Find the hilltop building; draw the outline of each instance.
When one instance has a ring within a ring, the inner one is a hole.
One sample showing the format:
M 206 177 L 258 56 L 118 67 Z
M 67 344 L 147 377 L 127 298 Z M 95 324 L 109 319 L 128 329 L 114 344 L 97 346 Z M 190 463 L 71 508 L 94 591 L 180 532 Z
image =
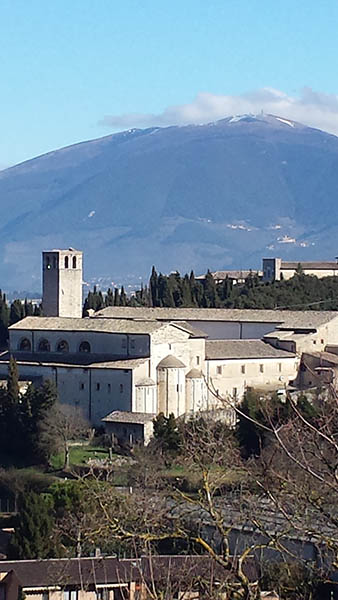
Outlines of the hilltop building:
M 263 258 L 262 270 L 263 274 L 262 281 L 278 281 L 282 279 L 287 280 L 294 276 L 299 266 L 300 265 L 304 274 L 309 275 L 313 275 L 319 278 L 330 276 L 338 276 L 338 262 L 331 261 L 284 261 L 280 258 Z
M 257 276 L 262 279 L 262 271 L 242 270 L 217 270 L 219 271 L 210 272 L 216 284 L 222 283 L 223 281 L 227 279 L 233 283 L 234 285 L 244 283 L 247 278 L 251 276 Z M 195 276 L 195 279 L 199 281 L 205 281 L 206 275 Z

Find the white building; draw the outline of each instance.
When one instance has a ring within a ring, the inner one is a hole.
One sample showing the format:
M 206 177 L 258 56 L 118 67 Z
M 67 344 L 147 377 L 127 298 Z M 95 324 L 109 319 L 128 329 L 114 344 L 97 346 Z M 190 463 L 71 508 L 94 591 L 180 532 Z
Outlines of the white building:
M 58 316 L 28 317 L 9 328 L 9 352 L 0 357 L 0 377 L 6 377 L 10 355 L 17 360 L 21 379 L 38 383 L 47 379 L 55 381 L 61 402 L 72 405 L 94 425 L 100 425 L 103 420 L 109 430 L 129 440 L 148 440 L 153 416 L 160 412 L 177 416 L 227 406 L 240 400 L 247 388 L 274 390 L 283 388 L 296 379 L 302 352 L 324 351 L 327 345 L 338 344 L 338 312 L 304 312 L 269 310 L 144 308 L 112 307 L 104 309 L 89 318 L 61 316 L 59 312 L 72 312 L 72 298 L 78 301 L 83 275 L 63 276 L 63 271 L 82 266 L 82 256 L 77 251 L 55 251 L 44 254 L 44 304 L 58 311 Z M 64 298 L 53 305 L 53 293 L 58 299 L 60 293 Z M 49 279 L 49 274 L 54 268 L 56 272 Z
M 186 412 L 191 403 L 189 398 L 190 382 L 187 395 L 185 377 L 193 366 L 204 370 L 205 352 L 205 335 L 184 324 L 98 319 L 81 319 L 54 317 L 27 317 L 10 328 L 9 351 L 17 361 L 21 378 L 36 381 L 50 379 L 56 383 L 61 401 L 74 406 L 93 424 L 99 425 L 102 418 L 112 411 L 127 411 L 141 413 L 173 412 L 177 416 Z M 198 403 L 205 410 L 207 406 L 203 385 Z M 5 374 L 8 356 L 4 356 L 0 366 L 1 375 Z
M 262 263 L 263 281 L 278 281 L 282 279 L 287 280 L 293 277 L 297 271 L 299 265 L 305 275 L 311 275 L 320 278 L 338 275 L 338 261 L 285 261 L 280 258 L 263 258 Z
M 208 339 L 237 340 L 263 339 L 271 345 L 300 355 L 304 350 L 324 350 L 325 345 L 338 343 L 338 311 L 303 311 L 246 309 L 200 308 L 144 308 L 122 307 L 108 307 L 95 314 L 95 318 L 134 320 L 144 319 L 162 322 L 184 322 L 194 328 L 202 331 L 207 335 Z

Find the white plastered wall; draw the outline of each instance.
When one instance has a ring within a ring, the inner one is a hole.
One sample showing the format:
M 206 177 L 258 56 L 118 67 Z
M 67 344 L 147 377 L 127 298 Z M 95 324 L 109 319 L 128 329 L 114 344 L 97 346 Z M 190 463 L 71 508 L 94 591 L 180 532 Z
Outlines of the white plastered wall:
M 246 387 L 263 387 L 267 386 L 283 388 L 290 380 L 294 380 L 297 376 L 299 359 L 296 357 L 287 358 L 263 359 L 264 358 L 249 359 L 207 360 L 207 378 L 210 388 L 217 390 L 220 396 L 241 399 L 245 391 Z M 209 396 L 209 404 L 216 403 L 216 401 L 210 393 Z

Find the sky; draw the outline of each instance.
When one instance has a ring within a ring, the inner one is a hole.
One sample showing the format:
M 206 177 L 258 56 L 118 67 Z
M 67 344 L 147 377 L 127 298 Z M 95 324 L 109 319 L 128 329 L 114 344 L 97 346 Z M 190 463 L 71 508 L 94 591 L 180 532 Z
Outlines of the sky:
M 28 0 L 0 0 L 0 169 L 58 148 L 128 128 L 207 122 L 234 114 L 266 112 L 293 119 L 338 135 L 338 0 L 332 0 L 204 0 Z

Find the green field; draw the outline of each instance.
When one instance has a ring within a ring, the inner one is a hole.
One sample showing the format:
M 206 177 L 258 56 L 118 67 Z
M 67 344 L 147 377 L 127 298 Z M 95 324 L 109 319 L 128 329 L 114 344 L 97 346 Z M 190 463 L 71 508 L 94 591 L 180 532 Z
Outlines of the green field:
M 103 460 L 109 458 L 109 453 L 107 449 L 99 446 L 79 445 L 75 445 L 70 447 L 70 467 L 75 466 L 82 466 L 87 464 L 88 460 L 92 459 Z M 51 466 L 55 471 L 63 469 L 64 455 L 62 451 L 52 457 L 50 461 Z

